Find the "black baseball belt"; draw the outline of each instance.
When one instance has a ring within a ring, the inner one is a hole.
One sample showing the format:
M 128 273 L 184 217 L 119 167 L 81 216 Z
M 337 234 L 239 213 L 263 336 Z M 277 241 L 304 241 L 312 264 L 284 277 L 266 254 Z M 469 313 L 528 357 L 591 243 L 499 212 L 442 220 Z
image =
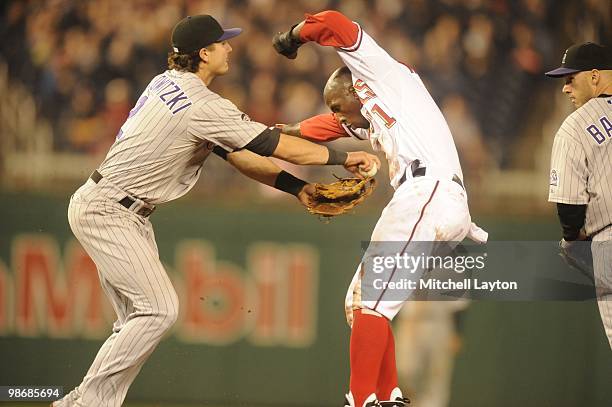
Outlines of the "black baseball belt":
M 427 171 L 427 167 L 423 167 L 419 166 L 420 164 L 419 160 L 415 160 L 412 164 L 410 169 L 413 178 L 425 176 Z M 463 183 L 456 173 L 451 179 L 451 180 L 459 185 L 463 189 L 465 190 Z M 399 181 L 398 186 L 404 183 L 408 179 L 405 172 Z
M 132 206 L 136 203 L 136 200 L 127 195 L 117 202 L 126 208 L 126 209 L 131 210 Z M 141 216 L 146 217 L 150 216 L 154 211 L 156 207 L 147 207 L 143 206 L 137 210 L 134 210 L 135 213 Z M 91 180 L 97 184 L 101 181 L 103 177 L 98 171 L 99 170 L 94 170 L 90 176 Z

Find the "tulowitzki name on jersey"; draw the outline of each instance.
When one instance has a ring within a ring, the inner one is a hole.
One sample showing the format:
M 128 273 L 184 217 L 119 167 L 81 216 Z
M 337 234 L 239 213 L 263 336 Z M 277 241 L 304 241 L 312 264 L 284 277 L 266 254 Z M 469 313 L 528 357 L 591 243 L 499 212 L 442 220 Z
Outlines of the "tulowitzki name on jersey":
M 164 75 L 159 75 L 150 85 L 150 91 L 157 95 L 162 102 L 163 102 L 173 115 L 191 106 L 193 102 L 176 83 Z
M 378 290 L 413 290 L 417 289 L 436 290 L 482 290 L 486 291 L 507 290 L 518 290 L 518 283 L 514 281 L 503 281 L 499 280 L 491 281 L 484 281 L 474 278 L 458 280 L 449 279 L 445 280 L 435 279 L 420 279 L 417 281 L 404 278 L 397 281 L 386 281 L 382 279 L 374 279 L 373 284 L 374 288 Z

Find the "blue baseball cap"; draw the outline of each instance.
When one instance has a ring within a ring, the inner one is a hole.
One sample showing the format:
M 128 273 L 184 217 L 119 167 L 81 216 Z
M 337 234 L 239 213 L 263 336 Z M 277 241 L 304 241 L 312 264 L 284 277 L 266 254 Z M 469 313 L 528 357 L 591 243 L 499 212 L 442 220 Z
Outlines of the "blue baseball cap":
M 612 48 L 604 46 L 591 42 L 573 45 L 566 50 L 563 56 L 561 66 L 558 68 L 545 73 L 546 76 L 558 78 L 570 75 L 575 73 L 594 69 L 605 70 L 612 70 Z
M 223 29 L 221 25 L 210 15 L 197 15 L 186 17 L 177 23 L 173 29 L 171 39 L 173 50 L 178 53 L 187 54 L 195 51 L 217 42 L 221 42 L 237 36 L 242 32 L 242 28 Z

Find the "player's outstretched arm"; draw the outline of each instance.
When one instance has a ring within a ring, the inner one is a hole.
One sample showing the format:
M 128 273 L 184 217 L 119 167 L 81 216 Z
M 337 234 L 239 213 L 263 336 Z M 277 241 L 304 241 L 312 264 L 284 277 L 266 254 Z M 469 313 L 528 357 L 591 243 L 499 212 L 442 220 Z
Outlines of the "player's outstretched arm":
M 286 32 L 277 33 L 273 38 L 273 46 L 278 53 L 290 59 L 296 59 L 298 48 L 306 42 L 313 41 L 321 45 L 342 48 L 351 47 L 357 42 L 359 34 L 359 28 L 349 19 L 338 11 L 329 10 L 312 15 L 307 15 L 305 20 L 293 26 Z
M 306 206 L 310 196 L 314 191 L 314 186 L 302 180 L 283 170 L 270 160 L 248 150 L 240 150 L 226 154 L 226 160 L 243 174 L 259 182 L 291 194 L 295 196 Z
M 279 129 L 268 128 L 254 138 L 240 149 L 250 151 L 264 157 L 273 156 L 291 163 L 301 165 L 342 165 L 348 170 L 360 177 L 360 170 L 367 172 L 375 166 L 380 168 L 380 161 L 376 156 L 362 151 L 352 152 L 343 152 L 332 149 L 326 146 L 319 145 L 303 139 L 280 133 Z
M 237 169 L 243 174 L 261 183 L 274 187 L 278 175 L 282 170 L 275 163 L 268 159 L 250 151 L 246 150 L 240 150 L 227 154 L 227 162 Z
M 296 164 L 303 165 L 342 165 L 347 169 L 355 174 L 359 174 L 359 168 L 368 172 L 375 164 L 379 169 L 381 164 L 379 158 L 373 155 L 362 151 L 352 152 L 341 152 L 328 147 L 315 144 L 306 140 L 284 134 L 280 134 L 279 142 L 271 156 Z
M 362 30 L 358 24 L 336 10 L 327 10 L 312 15 L 307 14 L 305 20 L 291 27 L 288 31 L 276 34 L 272 40 L 272 45 L 278 53 L 288 58 L 293 59 L 297 57 L 299 47 L 308 42 L 313 42 L 323 46 L 335 48 L 339 56 L 355 77 L 359 78 L 366 82 L 376 80 L 393 72 L 404 74 L 412 70 L 399 63 Z M 417 82 L 419 87 L 422 86 L 419 78 Z M 389 87 L 393 91 L 393 84 Z

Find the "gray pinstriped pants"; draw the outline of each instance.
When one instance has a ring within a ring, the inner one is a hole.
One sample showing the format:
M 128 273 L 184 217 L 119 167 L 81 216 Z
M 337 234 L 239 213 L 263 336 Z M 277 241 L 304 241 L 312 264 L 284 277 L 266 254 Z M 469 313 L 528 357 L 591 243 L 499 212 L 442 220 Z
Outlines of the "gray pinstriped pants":
M 125 208 L 114 199 L 109 199 L 104 187 L 88 181 L 72 196 L 68 211 L 69 223 L 74 234 L 97 266 L 100 282 L 118 317 L 114 324 L 112 333 L 104 343 L 80 385 L 62 399 L 53 404 L 57 407 L 114 407 L 121 406 L 131 384 L 147 359 L 165 334 L 176 321 L 178 314 L 178 298 L 170 280 L 160 261 L 151 222 Z
M 606 241 L 593 241 L 591 247 L 593 258 L 596 290 L 597 300 L 601 317 L 608 340 L 612 350 L 612 240 Z

